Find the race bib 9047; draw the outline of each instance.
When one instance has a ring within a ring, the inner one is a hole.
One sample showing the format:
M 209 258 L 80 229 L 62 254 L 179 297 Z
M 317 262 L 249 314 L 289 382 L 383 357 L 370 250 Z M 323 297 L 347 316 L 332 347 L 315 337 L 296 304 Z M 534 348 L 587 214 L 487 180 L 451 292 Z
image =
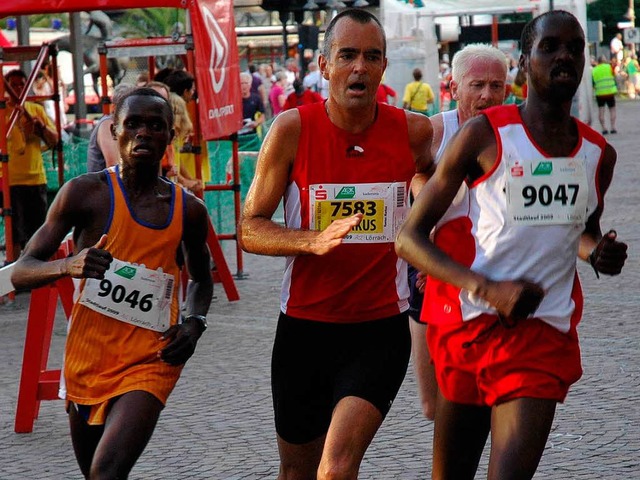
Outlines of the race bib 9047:
M 507 201 L 507 222 L 512 225 L 547 225 L 578 224 L 585 223 L 588 197 L 588 185 L 583 158 L 549 158 L 540 160 L 508 160 L 507 165 L 506 185 Z
M 168 329 L 170 325 L 171 304 L 174 286 L 174 277 L 159 270 L 148 269 L 143 265 L 138 265 L 114 259 L 102 280 L 87 278 L 83 292 L 79 300 L 81 304 L 95 311 L 120 321 L 152 330 L 162 332 Z
M 335 220 L 346 218 L 358 213 L 363 215 L 362 222 L 343 238 L 345 243 L 378 243 L 393 242 L 399 228 L 406 217 L 407 211 L 406 187 L 404 182 L 360 184 L 315 184 L 309 186 L 310 206 L 309 216 L 311 229 L 321 231 L 325 229 Z

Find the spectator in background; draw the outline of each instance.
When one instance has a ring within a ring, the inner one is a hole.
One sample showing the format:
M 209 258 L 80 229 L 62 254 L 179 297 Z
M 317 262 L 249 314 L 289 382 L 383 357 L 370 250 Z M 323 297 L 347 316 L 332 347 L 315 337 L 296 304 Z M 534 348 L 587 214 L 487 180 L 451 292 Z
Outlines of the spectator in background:
M 170 91 L 175 93 L 182 97 L 187 104 L 191 101 L 195 92 L 195 81 L 192 74 L 184 70 L 174 70 L 168 75 L 162 83 L 165 83 L 170 89 Z
M 592 79 L 594 87 L 597 106 L 598 106 L 598 116 L 603 134 L 608 134 L 609 132 L 605 125 L 605 105 L 609 110 L 610 130 L 613 134 L 617 133 L 616 126 L 616 101 L 615 97 L 618 92 L 613 68 L 604 54 L 599 57 L 599 64 L 592 69 Z
M 622 33 L 617 33 L 610 42 L 610 51 L 611 55 L 610 58 L 613 59 L 615 58 L 618 62 L 618 63 L 622 63 L 624 54 L 624 46 L 622 40 Z
M 187 139 L 179 150 L 175 151 L 175 163 L 185 169 L 186 176 L 191 179 L 199 179 L 206 183 L 211 179 L 210 167 L 206 142 L 201 141 L 199 146 L 193 144 L 192 139 Z M 192 74 L 184 70 L 173 70 L 165 79 L 164 83 L 167 84 L 172 92 L 183 98 L 188 107 L 190 102 L 194 99 L 195 89 L 195 80 Z M 201 172 L 197 172 L 197 168 L 195 154 L 199 149 L 200 153 L 201 165 Z M 191 118 L 192 123 L 195 120 Z
M 322 99 L 327 99 L 329 95 L 329 80 L 324 77 L 324 75 L 323 74 L 321 81 L 321 89 L 319 93 L 324 98 Z
M 112 100 L 110 107 L 111 113 L 105 115 L 94 124 L 89 140 L 87 154 L 87 172 L 97 172 L 114 165 L 118 164 L 120 159 L 117 142 L 113 137 L 111 130 L 113 122 L 113 108 L 121 98 L 132 90 L 135 86 L 125 83 L 121 83 L 115 87 Z
M 321 95 L 310 89 L 305 88 L 302 81 L 300 79 L 296 79 L 293 84 L 294 88 L 294 92 L 293 92 L 287 96 L 285 103 L 283 107 L 283 111 L 298 107 L 302 105 L 320 102 L 324 100 Z
M 273 69 L 271 65 L 266 63 L 260 65 L 259 70 L 263 85 L 265 87 L 264 92 L 263 103 L 267 119 L 273 118 L 273 116 L 269 99 L 269 95 L 272 87 L 276 80 L 275 76 L 273 73 Z
M 176 70 L 175 69 L 170 67 L 167 67 L 160 70 L 154 75 L 153 80 L 156 81 L 160 82 L 165 83 L 166 78 L 172 73 Z
M 403 108 L 426 115 L 428 114 L 429 105 L 433 105 L 435 98 L 433 91 L 430 85 L 422 81 L 422 77 L 423 77 L 421 69 L 415 68 L 412 73 L 413 75 L 414 81 L 406 85 L 403 98 Z
M 448 62 L 442 62 L 439 67 L 440 95 L 440 107 L 441 111 L 452 110 L 456 108 L 456 101 L 452 97 L 450 85 L 452 77 L 452 70 Z
M 519 69 L 518 68 L 518 60 L 511 55 L 512 54 L 508 54 L 507 57 L 508 64 L 507 85 L 508 85 L 512 84 Z
M 53 79 L 48 74 L 46 69 L 42 69 L 37 73 L 33 88 L 35 95 L 42 96 L 51 96 L 54 92 L 54 88 Z M 63 97 L 63 93 L 59 88 L 59 107 L 60 123 L 63 129 L 64 128 L 68 123 L 67 117 L 65 111 L 66 106 Z M 48 116 L 54 123 L 56 120 L 55 105 L 53 99 L 48 99 L 41 102 Z M 63 140 L 66 132 L 63 130 Z
M 282 111 L 287 97 L 285 93 L 286 86 L 287 80 L 287 74 L 282 71 L 276 73 L 276 82 L 272 86 L 269 96 L 271 107 L 274 117 L 278 115 Z
M 264 98 L 264 88 L 262 79 L 260 75 L 257 70 L 256 66 L 253 63 L 248 66 L 249 75 L 250 73 L 252 81 L 251 88 L 251 93 L 255 93 L 259 95 L 260 98 Z
M 296 78 L 299 78 L 299 71 L 298 64 L 297 60 L 293 58 L 288 58 L 285 63 L 285 70 L 287 82 L 284 87 L 287 94 L 293 89 L 293 83 Z
M 317 63 L 312 61 L 308 65 L 308 72 L 305 76 L 302 83 L 306 89 L 309 89 L 316 93 L 320 93 L 321 88 L 322 76 Z
M 379 102 L 386 103 L 395 106 L 397 101 L 397 92 L 393 89 L 387 85 L 385 83 L 381 82 L 377 90 L 376 95 L 376 100 Z
M 169 95 L 169 102 L 172 107 L 174 116 L 174 126 L 175 135 L 172 144 L 167 147 L 168 151 L 170 148 L 174 153 L 174 167 L 172 172 L 173 176 L 171 179 L 196 194 L 201 194 L 204 186 L 202 181 L 191 175 L 186 167 L 181 163 L 182 155 L 176 155 L 175 152 L 180 152 L 193 133 L 193 125 L 190 118 L 186 103 L 183 98 L 172 92 Z
M 243 107 L 243 128 L 237 133 L 240 135 L 255 134 L 257 127 L 265 121 L 264 108 L 261 97 L 256 93 L 251 90 L 252 80 L 252 75 L 248 73 L 244 72 L 240 74 L 241 91 Z
M 7 103 L 8 107 L 4 113 L 8 120 L 16 108 L 20 113 L 7 138 L 9 162 L 9 188 L 12 213 L 12 240 L 13 252 L 14 258 L 9 260 L 17 259 L 28 240 L 44 222 L 47 209 L 47 182 L 42 153 L 42 144 L 51 149 L 55 147 L 59 139 L 55 126 L 41 105 L 28 101 L 18 107 L 17 99 L 10 95 Z M 6 84 L 18 98 L 26 88 L 27 76 L 21 69 L 15 69 L 8 72 L 5 77 Z M 8 187 L 4 182 L 3 188 Z
M 625 59 L 625 70 L 627 74 L 627 91 L 630 99 L 635 99 L 637 94 L 640 89 L 639 80 L 640 65 L 639 65 L 635 55 L 631 55 Z
M 150 81 L 148 72 L 142 72 L 137 76 L 136 81 L 136 86 L 139 87 L 144 86 Z
M 523 69 L 519 69 L 517 73 L 511 86 L 511 92 L 514 98 L 514 102 L 517 106 L 521 104 L 526 100 L 528 91 L 527 81 L 526 74 Z

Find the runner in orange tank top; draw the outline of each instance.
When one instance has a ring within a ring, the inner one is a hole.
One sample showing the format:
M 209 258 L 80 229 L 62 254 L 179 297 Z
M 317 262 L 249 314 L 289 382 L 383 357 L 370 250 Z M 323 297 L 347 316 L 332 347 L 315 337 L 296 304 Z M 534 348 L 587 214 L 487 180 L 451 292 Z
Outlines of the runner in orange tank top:
M 183 366 L 193 353 L 198 340 L 206 328 L 206 317 L 213 291 L 206 240 L 208 226 L 206 207 L 197 198 L 158 176 L 160 161 L 173 136 L 172 109 L 164 98 L 152 89 L 142 87 L 124 95 L 116 105 L 112 132 L 118 143 L 122 164 L 111 169 L 74 178 L 64 185 L 51 206 L 45 223 L 28 244 L 24 254 L 16 264 L 12 278 L 15 288 L 34 288 L 67 276 L 81 279 L 79 297 L 72 312 L 65 354 L 64 380 L 61 384 L 61 396 L 67 400 L 72 441 L 80 468 L 85 478 L 126 478 L 150 439 L 161 411 L 179 376 Z M 181 247 L 190 278 L 185 308 L 186 316 L 180 320 L 178 299 L 179 277 L 178 251 Z M 75 255 L 62 260 L 47 261 L 72 229 L 75 246 Z

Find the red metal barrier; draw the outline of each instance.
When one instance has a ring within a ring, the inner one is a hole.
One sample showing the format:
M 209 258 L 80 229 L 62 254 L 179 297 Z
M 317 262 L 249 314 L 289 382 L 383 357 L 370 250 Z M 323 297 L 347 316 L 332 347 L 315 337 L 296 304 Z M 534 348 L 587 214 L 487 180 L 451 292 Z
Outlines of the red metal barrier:
M 32 290 L 28 317 L 15 423 L 15 433 L 32 433 L 34 422 L 38 415 L 41 400 L 57 400 L 61 370 L 46 370 L 58 300 L 60 298 L 66 317 L 70 318 L 73 305 L 74 285 L 71 277 L 64 277 L 52 284 Z M 222 283 L 229 301 L 239 300 L 239 294 L 223 254 L 220 244 L 210 220 L 207 241 L 215 266 L 212 272 L 214 281 Z M 72 240 L 68 239 L 61 246 L 53 259 L 66 258 L 73 250 Z M 183 288 L 188 279 L 183 273 Z
M 67 319 L 72 313 L 74 286 L 71 277 L 65 277 L 52 284 L 32 290 L 27 325 L 24 351 L 14 431 L 18 433 L 28 433 L 32 431 L 34 422 L 38 415 L 41 400 L 53 400 L 58 398 L 58 392 L 60 377 L 60 370 L 47 370 L 47 365 L 52 334 L 58 299 L 60 299 Z M 54 259 L 65 258 L 72 250 L 71 239 L 61 245 Z

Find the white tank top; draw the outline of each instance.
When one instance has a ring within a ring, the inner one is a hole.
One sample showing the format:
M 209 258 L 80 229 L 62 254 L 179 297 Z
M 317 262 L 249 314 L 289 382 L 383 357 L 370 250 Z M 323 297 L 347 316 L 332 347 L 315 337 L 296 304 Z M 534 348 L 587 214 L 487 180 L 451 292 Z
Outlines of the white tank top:
M 449 207 L 437 224 L 435 228 L 453 219 L 468 215 L 469 208 L 468 184 L 463 182 Z M 460 127 L 458 119 L 458 109 L 442 112 L 443 128 L 443 136 L 434 160 L 435 163 L 438 164 L 448 143 Z
M 578 143 L 569 161 L 583 165 L 584 174 L 579 181 L 584 197 L 584 207 L 571 207 L 580 211 L 575 214 L 581 218 L 554 224 L 544 224 L 545 213 L 538 215 L 523 215 L 508 205 L 518 203 L 509 199 L 509 189 L 521 194 L 520 199 L 529 204 L 534 195 L 525 194 L 525 189 L 535 190 L 538 203 L 542 202 L 549 214 L 563 210 L 563 204 L 571 203 L 574 181 L 567 178 L 562 167 L 564 160 L 551 158 L 535 144 L 523 125 L 517 108 L 490 109 L 486 114 L 497 135 L 498 157 L 495 167 L 469 187 L 471 235 L 475 242 L 475 253 L 470 268 L 494 280 L 527 279 L 541 285 L 546 294 L 534 316 L 563 332 L 569 331 L 576 304 L 574 299 L 582 299 L 576 272 L 576 263 L 579 241 L 587 220 L 603 200 L 596 184 L 597 173 L 604 149 L 604 139 L 589 127 L 576 120 L 580 136 Z M 459 295 L 462 319 L 467 321 L 484 313 L 497 313 L 486 302 L 472 295 L 467 290 L 461 290 Z M 526 181 L 533 182 L 533 186 L 512 185 L 521 165 L 532 172 Z M 526 217 L 537 218 L 532 225 L 514 223 Z M 558 185 L 554 185 L 551 173 L 559 176 Z

